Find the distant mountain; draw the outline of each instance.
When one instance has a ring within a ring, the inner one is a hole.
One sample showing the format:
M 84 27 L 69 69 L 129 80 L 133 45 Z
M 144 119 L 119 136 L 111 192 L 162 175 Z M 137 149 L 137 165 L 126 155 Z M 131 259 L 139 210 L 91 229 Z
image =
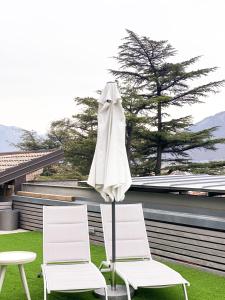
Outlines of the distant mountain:
M 12 144 L 18 143 L 20 139 L 23 132 L 23 129 L 14 126 L 10 126 L 0 125 L 0 152 L 14 151 L 17 150 Z M 196 132 L 207 128 L 212 127 L 218 126 L 219 127 L 214 134 L 216 138 L 220 138 L 225 137 L 225 111 L 208 117 L 197 123 L 192 126 L 189 130 Z M 194 150 L 188 151 L 194 161 L 202 161 L 221 160 L 225 160 L 225 144 L 217 145 L 217 151 L 201 150 Z
M 214 133 L 215 138 L 225 138 L 225 111 L 224 111 L 208 117 L 197 123 L 190 128 L 190 130 L 195 132 L 198 131 L 203 130 L 207 128 L 218 126 L 220 127 Z M 219 144 L 216 151 L 202 150 L 193 150 L 189 152 L 194 162 L 195 161 L 202 161 L 221 160 L 225 160 L 225 144 Z
M 0 152 L 7 152 L 19 150 L 11 144 L 15 144 L 18 143 L 20 139 L 23 132 L 23 129 L 14 126 L 10 126 L 0 125 Z

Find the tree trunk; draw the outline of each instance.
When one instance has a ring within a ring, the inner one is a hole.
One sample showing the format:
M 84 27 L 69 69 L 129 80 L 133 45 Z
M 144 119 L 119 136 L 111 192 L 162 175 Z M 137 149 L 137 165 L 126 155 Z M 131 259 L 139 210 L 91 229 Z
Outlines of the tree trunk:
M 131 158 L 131 144 L 133 129 L 133 124 L 129 124 L 131 123 L 127 124 L 126 129 L 126 147 L 127 155 L 129 164 L 130 166 Z
M 155 170 L 155 174 L 156 176 L 161 174 L 161 170 L 162 156 L 162 149 L 161 145 L 158 145 L 157 148 L 157 154 L 156 161 Z
M 156 161 L 155 170 L 155 175 L 160 175 L 161 173 L 162 154 L 162 151 L 161 138 L 159 134 L 158 140 L 157 151 Z M 161 102 L 158 103 L 157 112 L 157 120 L 158 118 L 157 130 L 160 135 L 162 128 L 162 111 Z

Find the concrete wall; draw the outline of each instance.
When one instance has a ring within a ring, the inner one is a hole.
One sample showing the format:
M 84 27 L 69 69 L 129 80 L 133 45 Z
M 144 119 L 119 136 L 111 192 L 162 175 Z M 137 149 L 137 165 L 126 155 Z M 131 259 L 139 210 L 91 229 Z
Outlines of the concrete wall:
M 143 206 L 147 232 L 152 253 L 156 258 L 171 260 L 183 263 L 213 272 L 225 275 L 225 197 L 212 197 L 163 192 L 156 192 L 146 189 L 132 188 L 126 194 L 126 200 L 122 203 L 142 203 Z M 95 190 L 88 187 L 71 186 L 66 186 L 57 181 L 53 184 L 39 182 L 38 184 L 30 183 L 23 184 L 23 190 L 26 191 L 47 194 L 54 194 L 76 196 L 76 202 L 67 202 L 44 199 L 39 199 L 17 196 L 12 196 L 14 208 L 19 209 L 21 217 L 21 228 L 32 230 L 42 230 L 42 209 L 43 205 L 69 205 L 88 204 L 90 236 L 92 242 L 103 245 L 103 237 L 100 210 L 100 203 L 104 203 L 100 196 Z
M 216 197 L 198 196 L 181 194 L 165 193 L 158 193 L 143 189 L 136 189 L 132 188 L 126 194 L 125 203 L 142 203 L 144 208 L 159 211 L 160 216 L 164 215 L 168 215 L 168 219 L 173 218 L 174 223 L 176 221 L 176 217 L 172 217 L 173 215 L 178 217 L 178 223 L 182 222 L 182 217 L 184 224 L 190 224 L 189 219 L 194 220 L 195 218 L 194 224 L 199 224 L 198 219 L 204 220 L 200 226 L 217 229 L 223 229 L 225 228 L 222 221 L 219 227 L 215 227 L 214 221 L 213 223 L 211 218 L 221 219 L 219 218 L 225 219 L 225 198 L 221 197 Z M 103 203 L 104 202 L 100 195 L 94 189 L 87 187 L 55 185 L 37 184 L 25 183 L 22 188 L 25 191 L 49 194 L 70 195 L 68 196 L 82 197 L 87 199 L 91 202 Z M 209 221 L 207 225 L 207 217 Z
M 220 274 L 225 275 L 225 220 L 221 218 L 217 218 L 205 219 L 202 215 L 197 218 L 193 214 L 176 213 L 159 210 L 144 208 L 144 213 L 147 232 L 152 255 L 156 258 L 170 260 L 194 266 L 211 272 L 215 272 Z M 25 229 L 42 231 L 42 213 L 43 205 L 75 205 L 88 204 L 89 226 L 90 238 L 92 243 L 104 245 L 100 211 L 100 207 L 98 202 L 88 201 L 88 199 L 80 198 L 73 202 L 67 202 L 52 200 L 31 198 L 19 196 L 13 196 L 13 204 L 14 208 L 20 210 L 20 227 Z

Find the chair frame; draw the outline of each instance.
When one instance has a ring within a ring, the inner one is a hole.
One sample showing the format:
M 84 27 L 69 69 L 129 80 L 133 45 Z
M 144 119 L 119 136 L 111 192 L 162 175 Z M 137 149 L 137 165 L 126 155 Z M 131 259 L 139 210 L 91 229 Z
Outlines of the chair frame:
M 81 260 L 69 261 L 63 262 L 65 261 L 59 262 L 60 261 L 48 263 L 45 260 L 45 255 L 43 255 L 43 265 L 42 263 L 41 268 L 42 272 L 41 273 L 43 277 L 44 289 L 44 300 L 47 300 L 48 296 L 53 290 L 48 290 L 47 285 L 47 280 L 46 276 L 45 271 L 46 266 L 51 265 L 75 265 L 87 264 L 95 266 L 91 261 L 90 248 L 90 244 L 89 233 L 88 235 L 88 239 L 89 255 L 89 259 L 87 260 Z M 58 290 L 55 292 L 70 293 L 74 293 L 85 292 L 95 290 L 92 288 L 84 288 L 86 289 L 82 289 L 62 290 Z M 44 244 L 45 238 L 45 231 L 46 225 L 44 219 L 44 213 L 45 207 L 43 207 L 43 254 L 45 253 L 45 242 Z M 107 286 L 105 281 L 105 286 L 99 287 L 104 289 L 105 293 L 105 299 L 108 300 Z M 81 205 L 85 207 L 87 212 L 87 205 Z M 88 220 L 87 222 L 87 227 L 88 225 Z M 57 208 L 60 209 L 60 207 Z M 75 208 L 74 206 L 73 209 Z
M 111 260 L 108 253 L 106 245 L 106 235 L 105 230 L 103 213 L 102 211 L 104 206 L 109 204 L 101 204 L 101 213 L 103 230 L 105 249 L 106 257 L 107 261 L 102 261 L 99 267 L 102 273 L 106 272 L 110 272 L 112 267 Z M 181 285 L 183 290 L 184 298 L 186 300 L 188 300 L 187 288 L 186 287 L 191 285 L 188 281 L 187 283 L 181 284 L 160 285 L 152 286 L 131 286 L 135 289 L 138 289 L 138 287 L 147 288 L 162 288 L 171 287 L 179 285 Z M 153 261 L 152 257 L 151 256 L 150 247 L 149 249 L 149 257 L 138 257 L 137 256 L 136 261 L 134 257 L 130 258 L 129 257 L 121 259 L 116 259 L 116 262 L 143 261 Z M 115 262 L 115 271 L 116 273 L 124 282 L 127 290 L 127 294 L 128 300 L 131 300 L 130 291 L 130 284 L 127 278 L 117 270 Z M 140 205 L 142 209 L 142 204 L 124 204 L 127 205 Z M 147 233 L 145 228 L 145 233 L 147 238 Z M 116 207 L 118 207 L 122 204 L 120 204 Z M 143 218 L 144 220 L 144 215 Z

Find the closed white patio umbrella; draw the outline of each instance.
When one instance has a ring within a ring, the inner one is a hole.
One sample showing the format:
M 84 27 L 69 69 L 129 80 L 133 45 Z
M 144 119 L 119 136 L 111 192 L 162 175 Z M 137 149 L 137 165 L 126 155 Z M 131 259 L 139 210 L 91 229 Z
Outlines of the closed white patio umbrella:
M 116 257 L 115 228 L 116 219 L 115 212 L 115 202 L 124 200 L 125 193 L 129 188 L 131 184 L 131 176 L 127 156 L 125 144 L 125 117 L 122 105 L 122 101 L 116 82 L 108 82 L 103 90 L 99 100 L 98 121 L 98 131 L 96 147 L 94 156 L 88 180 L 88 184 L 95 188 L 101 195 L 105 201 L 112 202 L 112 266 L 114 266 Z M 112 270 L 112 286 L 114 286 L 115 275 L 113 267 Z

